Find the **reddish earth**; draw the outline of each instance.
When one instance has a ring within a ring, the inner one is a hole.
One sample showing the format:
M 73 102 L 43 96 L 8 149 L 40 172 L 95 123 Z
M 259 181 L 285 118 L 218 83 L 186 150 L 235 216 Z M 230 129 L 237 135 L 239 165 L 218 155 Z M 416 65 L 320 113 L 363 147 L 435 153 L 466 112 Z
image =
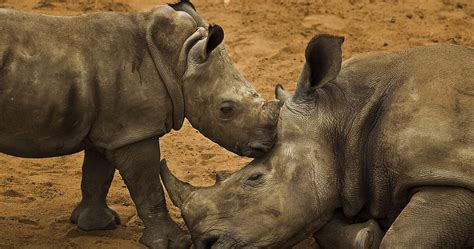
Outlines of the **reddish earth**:
M 196 0 L 195 4 L 200 13 L 211 22 L 220 24 L 226 32 L 225 42 L 231 56 L 244 75 L 255 84 L 256 88 L 268 98 L 273 98 L 273 88 L 277 81 L 292 91 L 303 62 L 303 52 L 306 44 L 313 35 L 323 32 L 345 36 L 344 57 L 347 58 L 356 53 L 379 50 L 399 50 L 430 43 L 452 43 L 474 47 L 474 3 L 470 0 L 305 0 L 266 0 L 262 1 L 230 0 L 226 6 L 223 0 Z M 143 228 L 123 181 L 117 173 L 109 195 L 109 205 L 121 215 L 123 225 L 114 231 L 82 232 L 68 222 L 69 214 L 80 199 L 80 188 L 82 153 L 69 156 L 45 159 L 22 159 L 0 154 L 0 248 L 142 248 L 137 241 Z M 187 124 L 179 131 L 166 135 L 161 141 L 162 154 L 168 161 L 173 172 L 183 179 L 198 185 L 208 185 L 213 183 L 214 171 L 219 170 L 237 170 L 250 160 L 236 156 L 214 144 Z M 120 1 L 116 0 L 64 0 L 48 1 L 38 4 L 38 0 L 0 0 L 0 6 L 55 15 L 74 15 L 94 11 L 138 11 L 147 10 L 166 1 L 143 0 Z M 179 221 L 179 211 L 171 206 L 171 215 Z M 308 240 L 298 248 L 312 248 L 312 243 Z

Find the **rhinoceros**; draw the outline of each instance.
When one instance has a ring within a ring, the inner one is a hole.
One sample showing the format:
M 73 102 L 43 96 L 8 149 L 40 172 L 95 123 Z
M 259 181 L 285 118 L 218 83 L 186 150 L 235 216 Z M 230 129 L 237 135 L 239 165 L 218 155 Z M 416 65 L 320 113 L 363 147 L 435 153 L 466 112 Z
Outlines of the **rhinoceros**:
M 106 198 L 115 170 L 119 170 L 137 207 L 139 217 L 144 221 L 145 229 L 140 241 L 146 245 L 155 247 L 178 246 L 187 246 L 186 236 L 169 217 L 159 176 L 160 152 L 158 139 L 172 129 L 179 130 L 185 118 L 204 135 L 229 150 L 241 155 L 256 157 L 270 149 L 275 139 L 277 117 L 279 108 L 278 101 L 266 101 L 238 71 L 231 61 L 223 45 L 224 30 L 216 25 L 210 25 L 199 16 L 190 2 L 184 1 L 176 4 L 159 6 L 147 12 L 131 13 L 97 13 L 73 17 L 55 17 L 0 8 L 0 152 L 19 157 L 40 158 L 72 154 L 85 150 L 81 188 L 82 200 L 71 214 L 71 221 L 84 230 L 113 229 L 120 223 L 118 215 L 107 206 Z
M 359 55 L 342 62 L 342 50 L 343 38 L 329 35 L 319 35 L 310 41 L 305 52 L 306 61 L 293 96 L 278 88 L 276 93 L 286 100 L 280 112 L 275 146 L 269 153 L 212 186 L 198 188 L 175 178 L 163 163 L 161 177 L 175 204 L 180 208 L 197 248 L 285 248 L 293 245 L 310 234 L 324 229 L 339 213 L 356 223 L 374 218 L 385 233 L 380 248 L 461 248 L 474 246 L 474 50 L 467 47 L 443 44 L 423 46 L 400 52 L 375 52 Z

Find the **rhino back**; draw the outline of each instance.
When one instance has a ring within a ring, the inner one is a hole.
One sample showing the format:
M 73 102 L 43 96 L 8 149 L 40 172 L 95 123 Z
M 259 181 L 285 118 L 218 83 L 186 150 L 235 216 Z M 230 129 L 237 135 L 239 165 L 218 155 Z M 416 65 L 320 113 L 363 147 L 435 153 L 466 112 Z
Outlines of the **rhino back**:
M 390 180 L 394 200 L 403 200 L 408 198 L 408 192 L 415 187 L 433 185 L 445 185 L 468 188 L 474 192 L 474 108 L 474 50 L 457 46 L 439 45 L 418 48 L 403 56 L 395 69 L 403 80 L 395 85 L 384 101 L 380 122 L 376 136 L 373 140 L 376 145 L 373 158 L 376 168 L 388 168 L 384 170 L 379 170 L 377 174 L 384 174 L 386 178 Z M 375 179 L 372 184 L 377 184 Z
M 153 77 L 157 74 L 147 63 L 146 48 L 143 38 L 143 28 L 139 16 L 133 16 L 128 14 L 104 13 L 73 17 L 57 17 L 6 10 L 0 10 L 0 96 L 1 118 L 0 125 L 0 150 L 5 153 L 27 157 L 43 157 L 70 153 L 83 149 L 85 139 L 96 145 L 104 147 L 119 140 L 127 140 L 136 129 L 143 133 L 155 133 L 163 127 L 154 127 L 154 131 L 143 132 L 143 123 L 150 122 L 164 123 L 163 115 L 156 111 L 151 116 L 141 115 L 149 120 L 135 120 L 128 116 L 133 107 L 133 117 L 155 103 L 155 108 L 166 108 L 166 99 L 159 95 L 162 91 L 159 78 Z M 153 94 L 160 103 L 154 102 L 141 106 Z M 106 124 L 115 121 L 118 128 Z
M 462 187 L 474 190 L 474 172 L 473 168 L 474 154 L 472 146 L 474 140 L 473 113 L 474 86 L 472 80 L 474 73 L 474 53 L 472 49 L 449 45 L 434 45 L 412 49 L 402 52 L 377 52 L 357 56 L 345 62 L 338 80 L 339 86 L 345 93 L 345 100 L 342 105 L 346 123 L 340 127 L 346 127 L 347 133 L 344 172 L 345 191 L 344 196 L 348 214 L 355 215 L 365 206 L 372 216 L 378 218 L 395 217 L 408 200 L 410 192 L 413 188 L 429 185 L 446 185 Z

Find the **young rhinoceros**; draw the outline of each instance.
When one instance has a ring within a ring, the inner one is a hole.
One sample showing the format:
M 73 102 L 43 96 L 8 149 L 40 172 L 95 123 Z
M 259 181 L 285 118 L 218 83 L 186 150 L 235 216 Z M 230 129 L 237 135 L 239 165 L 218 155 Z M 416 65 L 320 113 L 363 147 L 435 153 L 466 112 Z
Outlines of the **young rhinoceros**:
M 346 217 L 361 220 L 376 219 L 386 231 L 380 246 L 384 248 L 461 248 L 474 247 L 474 49 L 451 45 L 436 45 L 421 47 L 402 52 L 379 52 L 356 56 L 341 64 L 342 38 L 322 35 L 311 40 L 306 50 L 306 62 L 294 95 L 286 101 L 280 113 L 277 131 L 277 142 L 268 154 L 213 186 L 206 188 L 195 188 L 174 178 L 166 168 L 162 166 L 162 178 L 173 200 L 180 208 L 198 248 L 221 248 L 258 247 L 281 248 L 288 247 L 323 227 L 331 220 L 334 214 L 342 211 Z
M 209 26 L 195 11 L 191 3 L 184 1 L 177 4 L 160 6 L 148 12 L 138 13 L 99 13 L 74 17 L 55 17 L 3 9 L 0 13 L 0 152 L 21 157 L 39 158 L 65 155 L 85 150 L 82 184 L 82 200 L 70 217 L 82 230 L 113 229 L 120 222 L 117 214 L 106 205 L 106 197 L 116 168 L 119 170 L 137 207 L 139 217 L 144 221 L 145 229 L 141 241 L 145 245 L 163 248 L 172 240 L 172 247 L 187 247 L 188 241 L 178 227 L 169 217 L 159 176 L 160 151 L 158 139 L 172 129 L 180 129 L 185 117 L 206 136 L 229 150 L 241 155 L 256 156 L 270 149 L 273 143 L 279 106 L 276 101 L 266 102 L 235 68 L 223 46 L 223 30 L 217 26 Z

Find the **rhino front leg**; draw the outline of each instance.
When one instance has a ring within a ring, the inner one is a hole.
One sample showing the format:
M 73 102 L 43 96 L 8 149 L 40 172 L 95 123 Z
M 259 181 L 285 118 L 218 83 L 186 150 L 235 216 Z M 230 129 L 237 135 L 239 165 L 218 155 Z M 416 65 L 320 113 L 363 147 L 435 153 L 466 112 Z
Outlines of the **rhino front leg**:
M 114 174 L 115 170 L 114 166 L 100 153 L 92 149 L 86 149 L 85 154 L 82 171 L 83 174 L 81 184 L 82 200 L 74 210 L 70 219 L 73 224 L 77 224 L 80 229 L 88 231 L 93 230 L 97 230 L 114 229 L 120 224 L 120 220 L 118 214 L 107 206 L 106 199 Z
M 374 249 L 378 248 L 384 235 L 378 224 L 375 220 L 369 220 L 363 223 L 350 223 L 342 214 L 338 214 L 330 220 L 327 224 L 314 234 L 314 237 L 318 244 L 322 248 L 332 248 L 336 249 L 339 248 Z
M 447 187 L 428 187 L 418 189 L 417 191 L 389 229 L 382 241 L 381 248 L 472 248 L 474 245 L 474 192 L 463 188 Z
M 142 237 L 140 238 L 140 242 L 152 248 L 189 248 L 190 244 L 190 236 L 184 233 L 170 217 L 168 211 L 165 201 L 164 194 L 159 175 L 160 157 L 159 143 L 156 138 L 147 140 L 128 145 L 108 153 L 110 159 L 118 169 L 128 188 L 132 198 L 137 208 L 139 217 L 143 220 L 145 227 Z

